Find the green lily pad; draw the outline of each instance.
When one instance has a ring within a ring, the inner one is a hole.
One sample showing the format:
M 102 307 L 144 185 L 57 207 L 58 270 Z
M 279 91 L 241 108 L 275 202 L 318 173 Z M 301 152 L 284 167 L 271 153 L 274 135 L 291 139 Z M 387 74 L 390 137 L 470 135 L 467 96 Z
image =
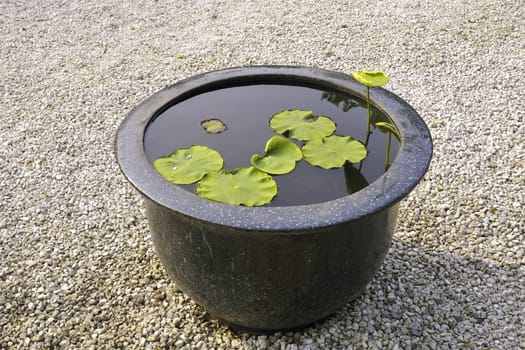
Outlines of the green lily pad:
M 395 135 L 399 142 L 400 140 L 401 142 L 401 136 L 398 129 L 391 123 L 387 122 L 378 122 L 374 124 L 375 126 L 380 128 L 386 131 L 390 132 Z
M 263 205 L 269 203 L 277 193 L 277 185 L 273 178 L 266 173 L 259 170 L 252 166 L 247 168 L 238 168 L 231 171 L 224 170 L 214 171 L 207 174 L 198 182 L 196 191 L 198 195 L 213 201 L 234 205 L 257 206 Z
M 288 133 L 288 136 L 301 141 L 306 141 L 331 135 L 335 131 L 336 127 L 335 123 L 327 116 L 320 116 L 316 117 L 312 111 L 308 110 L 299 110 L 285 110 L 272 116 L 270 120 L 270 126 L 275 132 L 283 134 Z
M 216 151 L 206 146 L 196 145 L 189 148 L 179 149 L 167 156 L 158 158 L 154 161 L 153 166 L 165 179 L 175 184 L 190 184 L 199 181 L 207 172 L 214 171 L 221 169 L 223 165 L 223 160 L 220 154 Z
M 276 135 L 269 139 L 265 147 L 265 156 L 261 156 L 257 154 L 251 157 L 251 164 L 258 169 L 267 173 L 279 175 L 289 173 L 295 168 L 296 162 L 302 159 L 302 153 L 299 147 L 291 141 L 283 137 Z
M 213 119 L 203 120 L 201 123 L 201 125 L 205 131 L 209 133 L 214 134 L 220 133 L 226 130 L 226 126 L 222 120 L 214 118 Z
M 376 87 L 385 85 L 389 79 L 388 75 L 382 71 L 359 71 L 357 72 L 353 72 L 352 75 L 358 82 L 366 86 L 371 87 Z
M 302 148 L 304 157 L 310 164 L 318 166 L 325 169 L 336 168 L 342 167 L 346 161 L 353 163 L 357 163 L 363 160 L 367 155 L 367 151 L 365 145 L 349 136 L 343 136 L 333 135 L 322 139 L 317 139 L 307 142 Z

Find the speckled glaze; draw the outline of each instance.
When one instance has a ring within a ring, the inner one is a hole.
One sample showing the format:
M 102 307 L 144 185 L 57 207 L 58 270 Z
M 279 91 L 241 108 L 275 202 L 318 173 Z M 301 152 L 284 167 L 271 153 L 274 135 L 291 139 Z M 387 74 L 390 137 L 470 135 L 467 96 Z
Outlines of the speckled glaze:
M 364 189 L 352 195 L 319 204 L 281 207 L 249 207 L 233 206 L 209 201 L 167 182 L 152 167 L 146 158 L 143 141 L 145 131 L 151 119 L 174 103 L 203 92 L 233 86 L 266 83 L 290 84 L 339 90 L 344 93 L 365 98 L 367 89 L 347 75 L 313 68 L 280 66 L 257 66 L 236 68 L 206 73 L 179 82 L 158 92 L 131 111 L 118 130 L 116 144 L 118 162 L 124 174 L 134 187 L 144 196 L 148 219 L 156 251 L 169 274 L 178 287 L 217 318 L 231 325 L 254 331 L 271 331 L 300 327 L 327 317 L 361 293 L 372 278 L 387 254 L 395 225 L 399 201 L 415 187 L 428 169 L 432 153 L 432 140 L 427 126 L 414 109 L 397 96 L 380 87 L 372 89 L 370 95 L 373 104 L 389 116 L 399 129 L 402 139 L 398 155 L 387 172 Z

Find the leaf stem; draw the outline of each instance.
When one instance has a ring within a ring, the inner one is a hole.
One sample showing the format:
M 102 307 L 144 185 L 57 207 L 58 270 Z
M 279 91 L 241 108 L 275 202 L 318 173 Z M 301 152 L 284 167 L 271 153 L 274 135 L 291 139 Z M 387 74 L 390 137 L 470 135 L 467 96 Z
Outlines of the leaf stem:
M 391 141 L 392 134 L 390 131 L 388 134 L 388 141 L 386 151 L 385 167 L 385 171 L 388 170 L 389 166 L 389 157 L 390 153 Z
M 370 98 L 370 87 L 367 86 L 367 102 L 368 120 L 367 131 L 369 135 L 371 132 L 370 128 L 371 120 L 371 115 Z M 368 140 L 368 135 L 367 138 Z
M 371 132 L 371 117 L 370 98 L 370 88 L 371 87 L 367 86 L 367 113 L 368 117 L 367 128 L 367 133 L 365 142 L 365 146 L 367 149 L 368 145 Z M 363 161 L 361 161 L 358 170 L 360 173 L 363 165 Z

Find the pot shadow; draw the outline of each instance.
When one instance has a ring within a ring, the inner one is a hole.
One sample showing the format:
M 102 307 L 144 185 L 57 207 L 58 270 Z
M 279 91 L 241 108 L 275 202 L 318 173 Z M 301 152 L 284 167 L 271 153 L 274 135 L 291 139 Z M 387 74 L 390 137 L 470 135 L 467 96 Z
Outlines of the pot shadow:
M 312 325 L 286 331 L 247 333 L 244 329 L 229 328 L 232 337 L 249 347 L 261 341 L 269 347 L 305 349 L 324 348 L 336 348 L 345 344 L 366 344 L 377 348 L 414 347 L 419 348 L 420 344 L 446 345 L 452 348 L 508 348 L 519 347 L 519 338 L 525 336 L 524 319 L 522 315 L 525 302 L 523 287 L 525 280 L 525 271 L 521 265 L 505 265 L 446 252 L 437 251 L 408 242 L 395 240 L 382 266 L 363 294 L 347 304 L 343 309 L 331 316 Z

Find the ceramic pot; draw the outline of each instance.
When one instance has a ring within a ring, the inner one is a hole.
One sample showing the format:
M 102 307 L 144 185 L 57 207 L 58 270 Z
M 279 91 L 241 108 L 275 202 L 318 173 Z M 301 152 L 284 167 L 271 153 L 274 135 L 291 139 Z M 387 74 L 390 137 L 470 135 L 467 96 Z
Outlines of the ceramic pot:
M 351 195 L 322 203 L 281 207 L 248 207 L 228 205 L 206 200 L 163 179 L 153 168 L 144 151 L 144 136 L 147 127 L 156 116 L 170 106 L 192 96 L 215 89 L 264 83 L 305 86 L 333 90 L 362 99 L 366 97 L 366 88 L 347 75 L 313 68 L 276 66 L 257 66 L 236 68 L 210 72 L 181 81 L 156 93 L 132 110 L 120 126 L 116 140 L 117 158 L 122 171 L 131 184 L 143 195 L 155 249 L 164 267 L 177 286 L 213 316 L 232 326 L 255 331 L 272 331 L 301 327 L 325 318 L 340 309 L 364 290 L 384 260 L 390 245 L 395 226 L 399 203 L 419 182 L 428 168 L 432 153 L 432 141 L 428 128 L 414 109 L 399 97 L 381 88 L 371 89 L 371 103 L 393 121 L 401 135 L 401 144 L 396 158 L 384 174 L 365 188 Z

